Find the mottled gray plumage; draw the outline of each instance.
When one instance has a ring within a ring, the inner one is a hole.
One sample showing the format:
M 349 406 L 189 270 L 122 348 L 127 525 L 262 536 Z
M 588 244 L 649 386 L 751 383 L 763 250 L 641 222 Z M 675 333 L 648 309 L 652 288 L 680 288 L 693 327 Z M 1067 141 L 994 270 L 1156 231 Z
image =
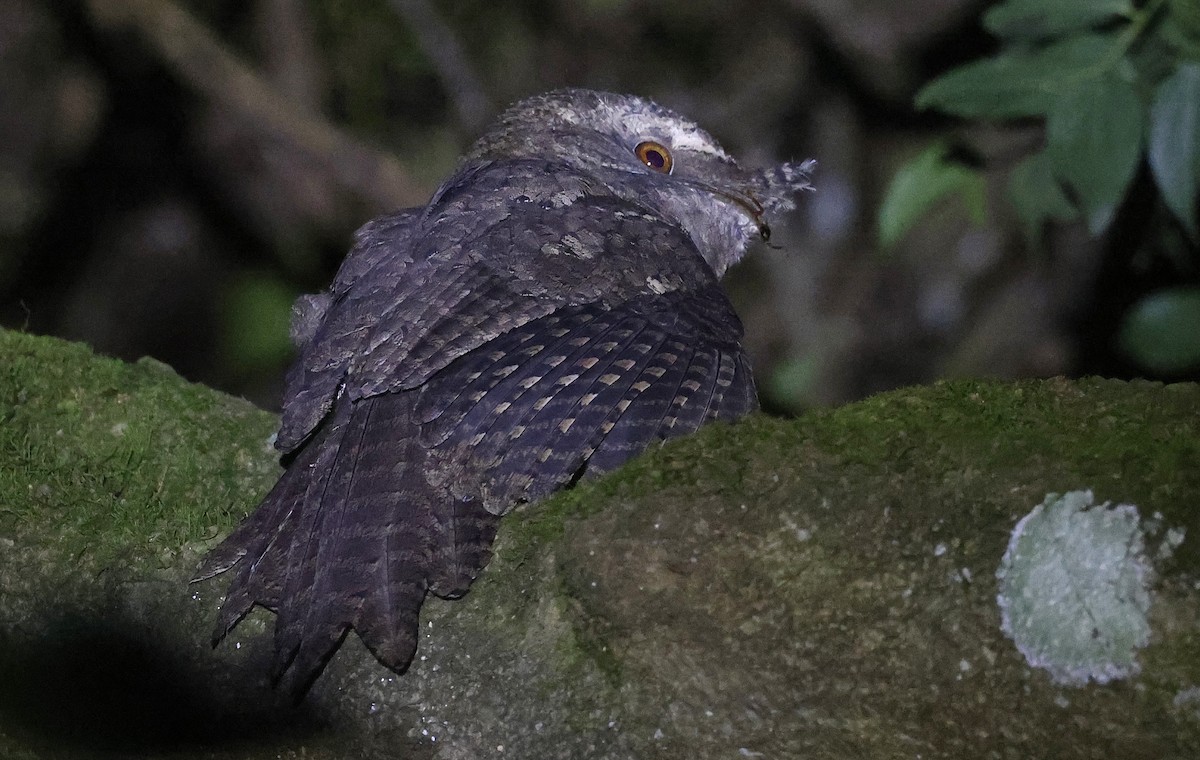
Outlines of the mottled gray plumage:
M 742 169 L 694 124 L 644 99 L 581 90 L 564 90 L 532 98 L 513 107 L 480 139 L 426 206 L 387 215 L 364 226 L 328 292 L 297 300 L 292 333 L 301 355 L 288 373 L 278 446 L 288 469 L 257 510 L 205 559 L 196 580 L 234 570 L 213 639 L 218 642 L 256 603 L 276 611 L 276 677 L 289 670 L 302 693 L 352 627 L 385 666 L 403 672 L 415 652 L 419 611 L 427 592 L 451 598 L 463 594 L 487 561 L 500 516 L 580 478 L 615 468 L 656 441 L 693 431 L 708 420 L 738 418 L 757 407 L 753 379 L 740 343 L 743 328 L 717 282 L 754 236 L 767 236 L 766 217 L 791 207 L 793 194 L 807 186 L 808 161 L 751 173 Z M 646 140 L 655 142 L 649 159 L 637 150 Z

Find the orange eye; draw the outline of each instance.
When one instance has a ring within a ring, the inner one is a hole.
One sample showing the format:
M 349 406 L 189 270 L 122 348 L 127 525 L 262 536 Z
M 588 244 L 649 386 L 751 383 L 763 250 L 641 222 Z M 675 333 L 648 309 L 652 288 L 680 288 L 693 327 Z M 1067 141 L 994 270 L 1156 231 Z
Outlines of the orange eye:
M 671 153 L 667 147 L 655 141 L 643 141 L 636 146 L 634 151 L 639 160 L 653 170 L 665 174 L 670 174 L 673 164 Z

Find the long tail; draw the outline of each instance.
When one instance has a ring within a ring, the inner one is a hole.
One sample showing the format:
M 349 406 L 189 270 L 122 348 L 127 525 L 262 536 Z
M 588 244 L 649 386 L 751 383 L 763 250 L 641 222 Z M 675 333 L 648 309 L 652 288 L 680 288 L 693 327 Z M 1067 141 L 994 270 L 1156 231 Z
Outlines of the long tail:
M 426 456 L 413 427 L 409 393 L 375 396 L 353 404 L 344 400 L 292 462 L 258 509 L 206 558 L 193 580 L 204 580 L 230 569 L 235 572 L 213 634 L 214 646 L 257 604 L 277 612 L 273 674 L 278 682 L 287 672 L 290 689 L 301 698 L 350 630 L 354 629 L 382 664 L 400 673 L 408 667 L 416 650 L 420 608 L 428 592 L 454 597 L 464 592 L 488 559 L 498 520 L 475 500 L 465 501 L 434 492 L 425 478 Z

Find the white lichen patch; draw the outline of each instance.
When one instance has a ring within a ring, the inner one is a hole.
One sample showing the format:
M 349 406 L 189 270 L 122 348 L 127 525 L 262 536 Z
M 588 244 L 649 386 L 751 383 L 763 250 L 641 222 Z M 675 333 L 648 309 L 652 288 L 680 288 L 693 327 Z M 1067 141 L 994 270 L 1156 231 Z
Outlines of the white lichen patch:
M 1081 686 L 1093 680 L 1099 684 L 1134 675 L 1139 669 L 1135 653 L 1149 642 L 1150 628 L 1147 616 L 1152 601 L 1150 587 L 1154 572 L 1145 554 L 1145 542 L 1137 508 L 1132 505 L 1094 505 L 1092 491 L 1074 491 L 1061 496 L 1050 494 L 1016 525 L 997 573 L 1002 627 L 1032 667 L 1045 669 L 1058 684 Z

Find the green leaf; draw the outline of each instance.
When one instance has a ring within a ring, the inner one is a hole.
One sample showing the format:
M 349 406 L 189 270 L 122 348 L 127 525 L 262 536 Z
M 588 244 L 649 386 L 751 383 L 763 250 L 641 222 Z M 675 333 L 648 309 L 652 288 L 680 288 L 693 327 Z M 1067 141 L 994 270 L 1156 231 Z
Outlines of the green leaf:
M 1150 110 L 1148 157 L 1153 176 L 1162 193 L 1164 201 L 1194 239 L 1200 237 L 1197 221 L 1197 196 L 1200 183 L 1200 64 L 1189 63 L 1181 66 L 1159 86 Z
M 1027 239 L 1032 247 L 1040 242 L 1043 222 L 1049 219 L 1064 221 L 1072 220 L 1078 216 L 1077 210 L 1063 191 L 1053 173 L 1051 163 L 1045 152 L 1040 152 L 1026 158 L 1012 169 L 1007 186 L 1009 197 L 1021 221 Z
M 1047 117 L 1046 150 L 1055 175 L 1071 186 L 1087 217 L 1090 232 L 1096 236 L 1105 230 L 1134 175 L 1140 157 L 1145 119 L 1144 109 L 1131 81 L 1108 71 L 1103 76 L 1078 80 L 1060 94 Z
M 802 357 L 785 359 L 769 377 L 766 389 L 774 402 L 797 412 L 803 411 L 807 403 L 811 400 L 818 377 L 819 364 L 815 355 L 811 354 Z
M 244 273 L 231 281 L 224 294 L 223 308 L 225 327 L 223 338 L 223 348 L 231 363 L 243 371 L 257 371 L 275 367 L 287 360 L 292 350 L 289 334 L 289 325 L 291 306 L 296 294 L 279 279 L 258 273 Z
M 1193 40 L 1200 40 L 1200 4 L 1193 0 L 1169 0 L 1170 15 L 1177 29 L 1187 38 Z
M 886 193 L 879 212 L 880 243 L 886 249 L 899 241 L 922 214 L 945 196 L 956 193 L 962 196 L 973 221 L 981 224 L 984 217 L 984 181 L 978 170 L 948 159 L 948 147 L 942 143 L 935 143 L 897 171 Z
M 973 62 L 948 72 L 927 85 L 916 95 L 915 104 L 920 109 L 933 108 L 965 118 L 1004 119 L 1045 115 L 1052 108 L 1060 94 L 1080 80 L 1097 77 L 1120 43 L 1113 35 L 1080 34 L 1043 47 L 1003 53 L 995 57 Z
M 998 36 L 1010 39 L 1042 39 L 1066 32 L 1094 27 L 1117 16 L 1130 16 L 1134 11 L 1131 0 L 1010 0 L 992 8 L 984 14 L 983 23 L 987 30 Z
M 1124 318 L 1118 334 L 1118 344 L 1121 350 L 1143 367 L 1160 374 L 1173 374 L 1200 366 L 1200 287 L 1181 287 L 1162 290 L 1147 296 L 1133 306 Z

